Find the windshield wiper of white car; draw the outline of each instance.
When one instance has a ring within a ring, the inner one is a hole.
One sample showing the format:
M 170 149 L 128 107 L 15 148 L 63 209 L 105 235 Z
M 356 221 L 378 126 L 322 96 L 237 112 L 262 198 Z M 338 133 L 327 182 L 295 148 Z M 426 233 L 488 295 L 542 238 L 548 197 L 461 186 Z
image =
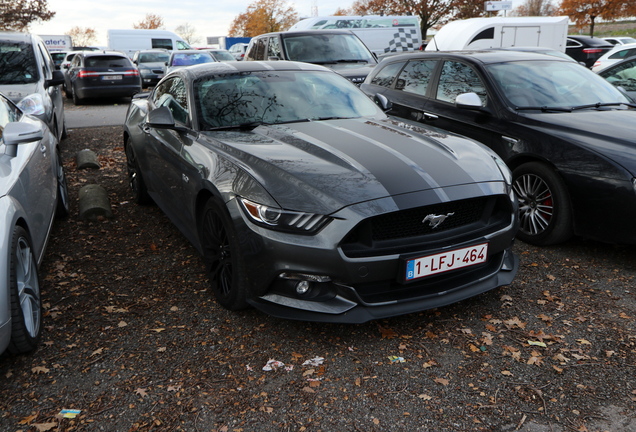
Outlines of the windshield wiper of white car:
M 272 123 L 259 121 L 248 122 L 236 125 L 231 125 L 214 127 L 210 127 L 206 128 L 206 131 L 231 130 L 235 129 L 242 130 L 252 130 L 259 126 L 267 126 L 285 124 L 301 122 L 308 122 L 312 120 L 308 119 L 296 119 L 292 120 Z
M 599 103 L 583 105 L 572 107 L 572 110 L 578 110 L 592 108 L 598 109 L 602 107 L 615 106 L 619 106 L 624 105 L 632 108 L 636 108 L 636 104 L 631 103 L 619 102 L 609 103 L 605 103 L 597 102 Z
M 522 110 L 539 110 L 543 112 L 553 111 L 558 112 L 572 112 L 572 108 L 562 107 L 558 107 L 538 106 L 531 106 L 527 107 L 515 107 L 515 110 L 519 111 Z

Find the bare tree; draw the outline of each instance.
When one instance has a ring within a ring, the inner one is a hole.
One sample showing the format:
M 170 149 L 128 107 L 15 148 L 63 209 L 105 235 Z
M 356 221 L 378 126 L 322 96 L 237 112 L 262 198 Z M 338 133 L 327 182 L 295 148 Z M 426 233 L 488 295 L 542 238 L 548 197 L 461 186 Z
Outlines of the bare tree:
M 56 12 L 51 12 L 48 8 L 47 0 L 0 0 L 0 30 L 9 31 L 26 31 L 32 22 L 47 21 L 51 19 L 55 16 Z
M 525 0 L 523 4 L 514 9 L 511 14 L 513 16 L 552 16 L 556 14 L 557 8 L 552 4 L 551 0 Z
M 96 32 L 94 28 L 88 28 L 90 27 L 83 28 L 79 26 L 75 26 L 64 34 L 71 36 L 74 46 L 88 46 L 95 42 L 96 38 Z
M 159 15 L 151 13 L 147 13 L 144 19 L 137 23 L 133 24 L 133 28 L 138 29 L 164 29 L 164 23 L 163 18 Z
M 180 25 L 175 28 L 175 32 L 184 39 L 187 43 L 191 45 L 200 41 L 200 38 L 196 31 L 196 28 L 189 23 L 185 23 Z

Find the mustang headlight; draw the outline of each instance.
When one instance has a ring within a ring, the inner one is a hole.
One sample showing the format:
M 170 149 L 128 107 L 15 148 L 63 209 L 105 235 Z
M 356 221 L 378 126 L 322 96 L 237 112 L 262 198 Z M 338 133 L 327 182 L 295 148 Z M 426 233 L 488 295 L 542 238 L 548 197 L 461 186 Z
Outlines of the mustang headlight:
M 240 197 L 241 207 L 249 218 L 256 224 L 270 229 L 301 234 L 314 234 L 331 221 L 330 217 L 323 215 L 309 213 L 284 210 L 279 208 L 262 205 Z
M 45 108 L 44 101 L 41 95 L 37 93 L 35 93 L 27 96 L 18 102 L 17 107 L 24 113 L 30 115 L 40 115 L 45 113 Z

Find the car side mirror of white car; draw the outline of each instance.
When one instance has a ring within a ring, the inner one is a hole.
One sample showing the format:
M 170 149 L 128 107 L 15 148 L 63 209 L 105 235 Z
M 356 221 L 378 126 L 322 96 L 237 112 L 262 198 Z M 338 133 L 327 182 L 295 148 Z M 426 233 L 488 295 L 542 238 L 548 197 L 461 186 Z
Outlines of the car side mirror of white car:
M 456 107 L 462 109 L 476 110 L 480 110 L 483 106 L 481 100 L 477 94 L 473 92 L 464 93 L 457 96 L 455 102 Z
M 2 137 L 5 145 L 5 155 L 12 157 L 17 157 L 17 146 L 20 144 L 28 143 L 41 140 L 43 139 L 43 134 L 42 129 L 35 124 L 23 122 L 10 122 L 5 127 L 2 133 Z

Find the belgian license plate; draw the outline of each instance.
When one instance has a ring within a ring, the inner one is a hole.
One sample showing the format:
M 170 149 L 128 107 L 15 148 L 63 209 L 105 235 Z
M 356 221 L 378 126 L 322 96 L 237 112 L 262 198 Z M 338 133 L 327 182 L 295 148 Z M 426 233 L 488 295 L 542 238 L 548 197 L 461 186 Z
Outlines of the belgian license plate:
M 413 259 L 406 262 L 406 279 L 407 281 L 474 265 L 487 261 L 488 243 L 477 245 Z
M 122 75 L 106 75 L 101 78 L 104 80 L 121 80 L 123 79 Z

